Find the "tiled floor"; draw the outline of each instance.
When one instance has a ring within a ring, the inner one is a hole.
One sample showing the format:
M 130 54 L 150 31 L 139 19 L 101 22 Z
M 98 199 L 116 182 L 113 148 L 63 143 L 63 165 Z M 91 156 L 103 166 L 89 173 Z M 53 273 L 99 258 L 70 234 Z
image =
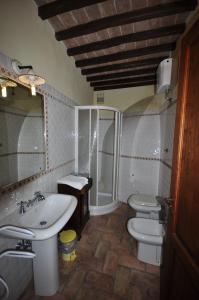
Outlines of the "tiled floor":
M 33 296 L 33 289 L 29 288 L 22 299 L 40 300 L 44 299 L 59 300 L 136 300 L 159 300 L 159 268 L 148 264 L 143 263 L 137 260 L 136 255 L 136 245 L 135 241 L 128 233 L 126 229 L 126 223 L 129 218 L 133 216 L 133 210 L 123 203 L 116 211 L 108 215 L 91 217 L 84 230 L 80 242 L 78 242 L 77 251 L 78 258 L 72 263 L 68 263 L 60 262 L 60 288 L 58 294 L 52 297 L 37 297 Z

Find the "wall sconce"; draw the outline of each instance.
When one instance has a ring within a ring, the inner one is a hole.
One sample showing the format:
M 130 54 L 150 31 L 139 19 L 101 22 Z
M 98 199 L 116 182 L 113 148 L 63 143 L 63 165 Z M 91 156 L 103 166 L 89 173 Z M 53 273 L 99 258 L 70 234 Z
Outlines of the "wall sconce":
M 19 75 L 18 77 L 19 81 L 25 84 L 30 86 L 32 96 L 36 96 L 36 86 L 39 86 L 44 84 L 45 82 L 44 78 L 35 74 L 34 75 L 33 68 L 31 65 L 22 66 L 20 62 L 16 60 L 13 60 L 12 62 L 13 70 Z M 25 73 L 23 73 L 23 70 L 25 70 Z
M 15 82 L 8 78 L 4 77 L 0 77 L 0 82 L 1 92 L 1 96 L 4 98 L 8 97 L 7 96 L 7 87 L 12 87 L 12 88 L 17 86 L 17 84 Z

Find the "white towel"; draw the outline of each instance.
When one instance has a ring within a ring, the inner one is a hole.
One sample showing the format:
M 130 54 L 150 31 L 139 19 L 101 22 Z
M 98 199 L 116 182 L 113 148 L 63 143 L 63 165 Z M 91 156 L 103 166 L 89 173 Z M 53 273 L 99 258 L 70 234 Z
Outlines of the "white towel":
M 70 186 L 76 189 L 81 190 L 87 183 L 88 185 L 88 178 L 84 177 L 71 175 L 67 175 L 67 176 L 62 178 L 57 181 L 57 182 L 61 184 L 65 184 Z

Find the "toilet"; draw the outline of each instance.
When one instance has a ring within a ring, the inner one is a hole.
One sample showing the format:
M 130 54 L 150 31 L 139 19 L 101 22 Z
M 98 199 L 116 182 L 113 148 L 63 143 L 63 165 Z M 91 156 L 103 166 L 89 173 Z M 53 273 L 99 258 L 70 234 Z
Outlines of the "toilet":
M 158 220 L 159 218 L 159 212 L 161 209 L 161 207 L 157 200 L 156 196 L 143 194 L 133 194 L 135 195 L 131 195 L 128 200 L 129 205 L 136 211 L 136 217 L 145 218 L 149 218 Z
M 128 232 L 136 239 L 138 243 L 137 256 L 138 260 L 154 265 L 159 266 L 161 263 L 162 251 L 162 247 L 164 234 L 164 230 L 162 225 L 161 223 L 160 225 L 158 220 L 140 218 L 136 217 L 137 218 L 132 218 L 128 220 L 127 226 Z
M 128 201 L 129 205 L 136 211 L 136 218 L 132 218 L 128 221 L 127 226 L 128 232 L 136 239 L 138 243 L 137 256 L 138 260 L 145 262 L 150 264 L 159 266 L 161 264 L 162 250 L 164 231 L 162 224 L 159 224 L 159 212 L 161 209 L 161 207 L 157 200 L 156 196 L 151 195 L 139 194 L 131 195 Z

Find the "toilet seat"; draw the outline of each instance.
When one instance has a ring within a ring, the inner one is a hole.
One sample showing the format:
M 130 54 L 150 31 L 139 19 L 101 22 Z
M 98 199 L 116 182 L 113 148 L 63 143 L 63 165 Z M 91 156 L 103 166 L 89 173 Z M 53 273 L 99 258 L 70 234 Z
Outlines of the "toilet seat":
M 128 201 L 129 205 L 133 208 L 138 211 L 148 212 L 149 211 L 160 211 L 161 207 L 159 203 L 157 201 L 156 196 L 143 194 L 141 194 L 131 195 Z
M 162 245 L 163 241 L 163 237 L 164 233 L 163 232 L 163 228 L 161 224 L 159 224 L 158 220 L 139 218 L 130 218 L 127 224 L 127 228 L 129 232 L 133 237 L 139 241 L 150 244 L 158 245 Z

